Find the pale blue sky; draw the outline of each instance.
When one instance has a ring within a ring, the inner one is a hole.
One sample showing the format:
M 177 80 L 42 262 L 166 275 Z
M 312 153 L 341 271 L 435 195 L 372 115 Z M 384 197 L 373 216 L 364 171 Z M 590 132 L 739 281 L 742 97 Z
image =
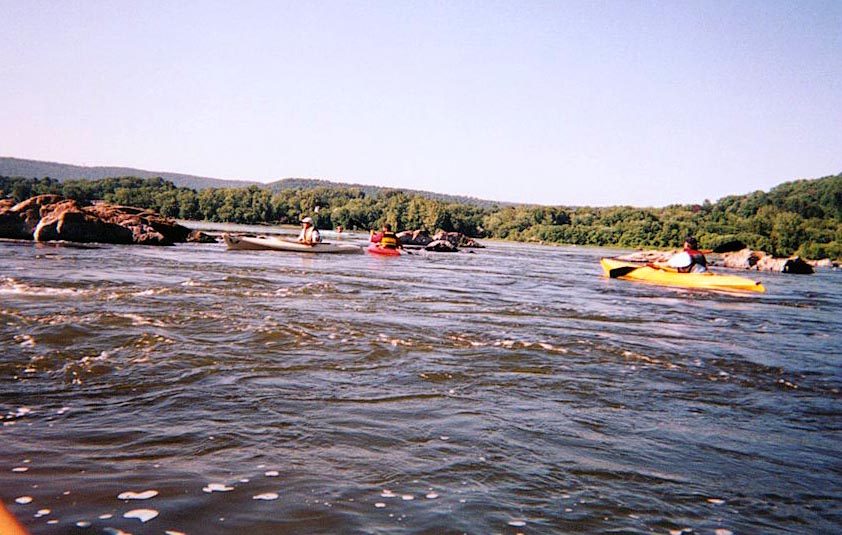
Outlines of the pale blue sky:
M 305 177 L 466 195 L 495 200 L 560 205 L 611 205 L 664 206 L 768 189 L 784 181 L 842 173 L 842 1 L 458 1 L 116 1 L 0 0 L 3 35 L 0 45 L 0 155 L 86 165 L 118 165 L 223 178 L 269 181 L 287 177 Z

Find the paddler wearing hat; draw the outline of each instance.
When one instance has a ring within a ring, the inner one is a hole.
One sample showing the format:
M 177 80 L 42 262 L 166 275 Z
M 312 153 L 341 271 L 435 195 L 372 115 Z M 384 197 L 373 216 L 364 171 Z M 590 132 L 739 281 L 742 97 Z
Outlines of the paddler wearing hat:
M 308 245 L 314 245 L 321 242 L 321 238 L 318 230 L 314 227 L 312 218 L 308 217 L 301 218 L 302 228 L 297 240 L 297 241 Z

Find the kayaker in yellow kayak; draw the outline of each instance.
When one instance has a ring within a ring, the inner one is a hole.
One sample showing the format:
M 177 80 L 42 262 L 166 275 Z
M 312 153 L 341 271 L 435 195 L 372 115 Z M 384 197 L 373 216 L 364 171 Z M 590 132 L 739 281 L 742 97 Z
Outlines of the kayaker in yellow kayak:
M 674 255 L 666 262 L 665 266 L 673 269 L 681 273 L 703 273 L 707 271 L 707 261 L 705 256 L 702 252 L 698 250 L 698 241 L 694 236 L 689 236 L 685 239 L 682 251 Z
M 308 245 L 312 245 L 321 242 L 320 232 L 313 226 L 313 220 L 308 216 L 301 219 L 302 228 L 297 241 Z

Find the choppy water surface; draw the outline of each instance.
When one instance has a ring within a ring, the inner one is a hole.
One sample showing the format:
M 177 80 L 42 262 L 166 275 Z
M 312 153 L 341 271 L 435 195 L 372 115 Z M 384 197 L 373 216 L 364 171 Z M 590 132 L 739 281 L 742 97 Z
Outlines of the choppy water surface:
M 768 294 L 740 296 L 669 289 L 603 278 L 597 259 L 614 251 L 492 243 L 473 254 L 418 253 L 397 258 L 226 251 L 221 243 L 164 248 L 121 246 L 75 247 L 0 242 L 0 497 L 33 533 L 232 534 L 437 534 L 652 533 L 675 534 L 833 533 L 841 530 L 842 470 L 841 273 L 825 271 L 812 276 L 753 274 L 768 287 Z

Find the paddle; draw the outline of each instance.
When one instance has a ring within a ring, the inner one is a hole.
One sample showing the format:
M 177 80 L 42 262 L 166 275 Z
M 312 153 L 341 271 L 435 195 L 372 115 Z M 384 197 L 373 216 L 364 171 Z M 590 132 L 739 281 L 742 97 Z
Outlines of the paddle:
M 623 266 L 609 270 L 609 278 L 618 278 L 626 275 L 645 266 Z

